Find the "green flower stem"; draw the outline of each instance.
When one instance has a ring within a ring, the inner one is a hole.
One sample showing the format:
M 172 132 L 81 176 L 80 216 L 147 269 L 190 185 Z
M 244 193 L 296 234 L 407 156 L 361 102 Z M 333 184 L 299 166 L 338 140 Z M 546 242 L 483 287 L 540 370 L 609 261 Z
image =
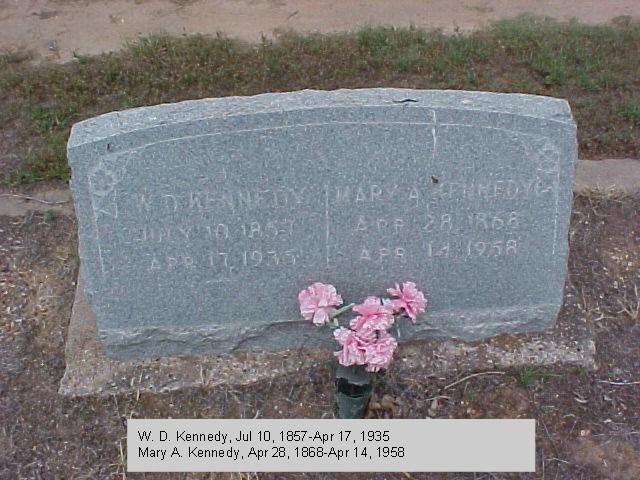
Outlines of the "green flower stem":
M 345 306 L 335 311 L 330 317 L 331 320 L 335 319 L 336 317 L 355 306 L 356 305 L 355 303 L 351 303 L 351 304 Z

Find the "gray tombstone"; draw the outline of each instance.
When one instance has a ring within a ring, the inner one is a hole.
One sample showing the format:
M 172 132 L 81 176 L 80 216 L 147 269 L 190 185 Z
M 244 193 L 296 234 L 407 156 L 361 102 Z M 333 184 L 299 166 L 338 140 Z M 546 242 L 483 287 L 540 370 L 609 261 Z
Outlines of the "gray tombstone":
M 416 325 L 400 324 L 400 340 L 455 337 L 472 340 L 500 334 L 541 330 L 553 326 L 562 302 L 568 247 L 568 231 L 576 150 L 576 129 L 566 100 L 521 94 L 393 89 L 358 90 L 311 91 L 199 100 L 114 112 L 81 122 L 73 126 L 68 146 L 74 198 L 79 223 L 80 255 L 85 293 L 97 319 L 99 334 L 110 356 L 121 358 L 305 347 L 332 340 L 328 332 L 300 319 L 296 293 L 316 280 L 334 284 L 347 302 L 358 302 L 371 293 L 382 296 L 393 283 L 411 279 L 428 295 L 429 308 Z

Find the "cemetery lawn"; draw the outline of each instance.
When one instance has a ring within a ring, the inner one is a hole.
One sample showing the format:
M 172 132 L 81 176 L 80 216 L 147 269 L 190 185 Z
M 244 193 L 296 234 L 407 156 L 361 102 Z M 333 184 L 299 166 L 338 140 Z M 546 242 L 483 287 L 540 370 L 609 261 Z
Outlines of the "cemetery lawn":
M 275 418 L 334 417 L 331 362 L 242 388 L 204 387 L 159 394 L 135 393 L 98 397 L 67 398 L 56 393 L 64 370 L 64 348 L 78 267 L 75 218 L 58 212 L 31 212 L 25 217 L 0 217 L 2 312 L 0 319 L 0 478 L 23 479 L 183 478 L 262 479 L 304 478 L 313 479 L 381 479 L 482 478 L 471 475 L 382 474 L 216 475 L 125 474 L 126 418 Z M 635 480 L 640 477 L 640 283 L 640 229 L 636 220 L 640 215 L 640 197 L 622 197 L 603 192 L 575 197 L 571 224 L 569 269 L 562 315 L 586 322 L 595 331 L 598 371 L 559 366 L 506 370 L 500 375 L 479 375 L 465 379 L 465 373 L 434 377 L 390 370 L 376 389 L 369 416 L 376 418 L 535 418 L 537 422 L 537 475 L 492 474 L 493 479 L 519 478 L 598 479 Z
M 69 64 L 34 63 L 29 52 L 10 52 L 0 56 L 0 169 L 5 186 L 15 186 L 45 180 L 67 180 L 66 143 L 72 123 L 108 111 L 190 99 L 305 89 L 365 88 L 378 86 L 432 89 L 462 89 L 539 94 L 569 99 L 578 127 L 580 158 L 640 157 L 640 23 L 621 17 L 611 25 L 587 26 L 575 22 L 565 23 L 533 17 L 497 22 L 492 28 L 474 33 L 446 35 L 440 32 L 400 28 L 367 28 L 351 34 L 309 35 L 284 34 L 275 41 L 265 40 L 258 45 L 247 45 L 222 37 L 149 37 L 132 44 L 118 52 L 96 56 L 81 56 Z

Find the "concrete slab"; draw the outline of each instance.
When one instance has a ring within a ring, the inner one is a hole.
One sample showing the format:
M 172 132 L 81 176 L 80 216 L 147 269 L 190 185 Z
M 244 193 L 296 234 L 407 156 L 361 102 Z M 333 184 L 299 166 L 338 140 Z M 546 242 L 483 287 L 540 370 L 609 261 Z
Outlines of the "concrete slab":
M 4 192 L 0 192 L 0 215 L 17 217 L 26 215 L 28 211 L 53 211 L 71 215 L 74 213 L 73 202 L 71 197 L 71 193 L 68 188 L 60 189 L 48 188 L 28 194 Z
M 632 159 L 607 159 L 598 161 L 584 160 L 578 162 L 574 184 L 574 192 L 583 193 L 595 190 L 613 190 L 628 194 L 632 194 L 640 192 L 640 160 Z

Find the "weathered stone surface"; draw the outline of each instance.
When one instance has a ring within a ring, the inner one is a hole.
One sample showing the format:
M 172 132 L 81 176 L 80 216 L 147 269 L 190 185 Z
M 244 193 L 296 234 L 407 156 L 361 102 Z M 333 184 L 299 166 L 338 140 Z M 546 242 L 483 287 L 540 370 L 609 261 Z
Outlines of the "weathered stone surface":
M 327 92 L 310 91 L 195 101 L 111 113 L 74 125 L 69 142 L 72 188 L 79 221 L 80 253 L 88 298 L 97 318 L 99 333 L 111 357 L 138 357 L 246 350 L 277 350 L 332 341 L 327 334 L 300 321 L 295 294 L 314 280 L 333 283 L 347 301 L 358 301 L 368 294 L 382 295 L 391 283 L 410 278 L 429 294 L 430 308 L 417 325 L 400 325 L 401 340 L 454 337 L 476 339 L 498 334 L 539 330 L 553 326 L 560 306 L 566 267 L 568 223 L 576 148 L 575 127 L 566 101 L 526 95 L 472 92 L 375 89 Z
M 329 350 L 317 348 L 294 349 L 283 352 L 239 352 L 221 355 L 213 354 L 173 357 L 137 359 L 109 359 L 98 336 L 95 316 L 85 299 L 80 278 L 70 321 L 65 351 L 65 372 L 60 384 L 59 393 L 69 396 L 106 395 L 147 392 L 156 393 L 196 387 L 240 387 L 261 382 L 269 382 L 280 376 L 307 378 L 318 370 L 335 364 L 335 359 Z M 472 372 L 536 365 L 545 366 L 557 364 L 592 369 L 596 368 L 594 334 L 585 319 L 570 313 L 575 310 L 570 300 L 566 314 L 561 314 L 555 326 L 546 332 L 498 336 L 474 342 L 466 342 L 458 340 L 404 342 L 395 353 L 389 374 L 403 378 L 426 378 L 430 375 L 462 375 Z M 272 392 L 277 397 L 282 392 Z

